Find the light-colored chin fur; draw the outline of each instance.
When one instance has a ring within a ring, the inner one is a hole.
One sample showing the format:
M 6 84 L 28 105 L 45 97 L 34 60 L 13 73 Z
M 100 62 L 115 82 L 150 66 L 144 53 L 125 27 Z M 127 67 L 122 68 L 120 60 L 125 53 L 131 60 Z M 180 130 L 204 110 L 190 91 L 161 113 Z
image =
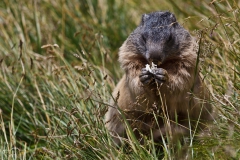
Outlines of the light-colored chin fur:
M 151 129 L 155 135 L 152 136 L 156 138 L 161 134 L 159 133 L 166 134 L 170 129 L 173 135 L 173 136 L 179 132 L 184 135 L 189 134 L 189 120 L 192 124 L 200 118 L 208 121 L 211 118 L 209 114 L 211 111 L 211 105 L 205 101 L 209 99 L 209 95 L 204 86 L 198 73 L 198 68 L 196 68 L 197 55 L 196 51 L 197 45 L 193 39 L 189 45 L 189 47 L 182 52 L 178 57 L 171 61 L 161 64 L 160 67 L 166 70 L 168 74 L 168 81 L 154 88 L 146 87 L 140 82 L 139 75 L 141 73 L 141 69 L 145 67 L 146 61 L 141 55 L 136 54 L 138 50 L 126 40 L 121 47 L 119 53 L 119 61 L 122 68 L 126 72 L 115 88 L 113 94 L 114 99 L 110 101 L 110 106 L 105 116 L 106 127 L 112 134 L 116 143 L 120 143 L 119 137 L 124 136 L 125 130 L 125 125 L 118 109 L 120 109 L 132 127 L 149 134 Z M 155 105 L 160 112 L 168 121 L 170 127 L 166 128 L 164 124 L 160 119 L 159 123 L 161 128 L 157 127 L 152 117 L 145 117 L 140 113 L 150 112 L 154 105 Z M 180 115 L 178 121 L 179 124 L 176 124 L 176 115 Z M 133 123 L 137 121 L 140 123 Z

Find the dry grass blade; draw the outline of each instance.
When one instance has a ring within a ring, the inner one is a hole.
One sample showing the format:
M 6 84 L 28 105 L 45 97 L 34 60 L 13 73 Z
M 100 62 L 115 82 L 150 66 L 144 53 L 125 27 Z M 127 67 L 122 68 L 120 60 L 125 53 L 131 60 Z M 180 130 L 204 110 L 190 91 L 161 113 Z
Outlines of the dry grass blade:
M 142 145 L 137 141 L 130 126 L 128 126 L 128 136 L 127 145 L 117 148 L 111 145 L 113 141 L 104 126 L 103 118 L 108 105 L 112 90 L 123 72 L 117 63 L 118 49 L 132 30 L 136 27 L 140 20 L 141 14 L 158 10 L 169 10 L 175 14 L 182 25 L 193 33 L 196 39 L 201 38 L 199 54 L 199 64 L 204 81 L 213 96 L 212 103 L 216 111 L 214 125 L 206 136 L 192 134 L 187 144 L 191 144 L 189 148 L 194 159 L 240 159 L 239 147 L 240 143 L 240 122 L 239 118 L 240 102 L 240 60 L 239 55 L 240 49 L 239 2 L 235 0 L 219 0 L 207 1 L 201 0 L 169 1 L 147 0 L 140 3 L 136 0 L 124 1 L 110 0 L 99 0 L 95 1 L 85 0 L 74 1 L 34 0 L 32 4 L 27 0 L 18 1 L 10 0 L 1 0 L 0 5 L 0 149 L 0 159 L 119 159 L 170 159 L 174 150 L 169 144 L 171 138 L 163 136 L 163 143 L 157 145 L 145 136 L 146 144 Z M 184 147 L 180 143 L 175 145 L 180 149 Z M 161 151 L 157 150 L 156 146 L 160 146 Z

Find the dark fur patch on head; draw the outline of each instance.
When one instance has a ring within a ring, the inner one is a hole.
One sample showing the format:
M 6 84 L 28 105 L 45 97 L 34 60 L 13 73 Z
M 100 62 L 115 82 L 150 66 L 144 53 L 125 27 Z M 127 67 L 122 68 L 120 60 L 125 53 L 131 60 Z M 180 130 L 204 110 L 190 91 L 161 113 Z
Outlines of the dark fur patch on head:
M 141 25 L 145 25 L 148 28 L 156 28 L 163 27 L 168 25 L 172 25 L 172 24 L 174 25 L 176 21 L 176 19 L 175 15 L 169 12 L 154 12 L 149 14 L 145 14 L 142 16 L 142 20 Z
M 132 33 L 128 38 L 127 43 L 131 43 L 136 49 L 136 54 L 142 55 L 146 60 L 150 60 L 161 61 L 163 62 L 170 57 L 179 56 L 189 45 L 190 40 L 191 42 L 191 37 L 189 33 L 177 22 L 175 15 L 167 11 L 163 12 L 160 11 L 142 15 L 142 20 L 140 24 Z

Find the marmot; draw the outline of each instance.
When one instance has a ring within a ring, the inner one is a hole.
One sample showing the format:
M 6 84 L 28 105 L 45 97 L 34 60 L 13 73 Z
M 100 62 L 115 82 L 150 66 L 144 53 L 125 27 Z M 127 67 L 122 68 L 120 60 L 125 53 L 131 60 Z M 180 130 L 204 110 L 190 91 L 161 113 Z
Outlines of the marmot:
M 144 14 L 140 24 L 130 35 L 120 48 L 119 55 L 119 61 L 125 73 L 113 92 L 114 100 L 111 101 L 111 105 L 108 109 L 105 119 L 106 127 L 112 134 L 115 142 L 120 145 L 120 139 L 125 135 L 125 125 L 121 113 L 123 113 L 131 127 L 135 130 L 136 135 L 139 136 L 139 132 L 148 135 L 152 132 L 154 140 L 158 139 L 170 132 L 173 137 L 179 135 L 186 135 L 190 133 L 190 127 L 193 131 L 198 123 L 198 128 L 202 126 L 206 122 L 211 120 L 211 116 L 212 108 L 209 102 L 209 94 L 203 84 L 200 76 L 198 72 L 197 59 L 197 44 L 192 36 L 176 20 L 175 15 L 167 11 L 163 12 L 159 11 L 148 14 Z M 153 63 L 158 66 L 150 72 L 145 66 Z

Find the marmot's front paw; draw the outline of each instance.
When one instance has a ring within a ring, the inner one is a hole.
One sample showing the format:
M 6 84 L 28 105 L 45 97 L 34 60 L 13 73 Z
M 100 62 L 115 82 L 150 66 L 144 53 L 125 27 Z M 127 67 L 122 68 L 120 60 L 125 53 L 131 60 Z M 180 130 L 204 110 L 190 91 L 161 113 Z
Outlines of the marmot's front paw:
M 154 75 L 145 68 L 143 68 L 139 76 L 140 81 L 145 85 L 148 85 L 152 83 L 154 79 Z
M 156 82 L 160 83 L 160 84 L 167 81 L 168 79 L 168 74 L 166 70 L 162 68 L 154 68 L 153 70 L 154 76 L 154 80 L 155 78 Z

